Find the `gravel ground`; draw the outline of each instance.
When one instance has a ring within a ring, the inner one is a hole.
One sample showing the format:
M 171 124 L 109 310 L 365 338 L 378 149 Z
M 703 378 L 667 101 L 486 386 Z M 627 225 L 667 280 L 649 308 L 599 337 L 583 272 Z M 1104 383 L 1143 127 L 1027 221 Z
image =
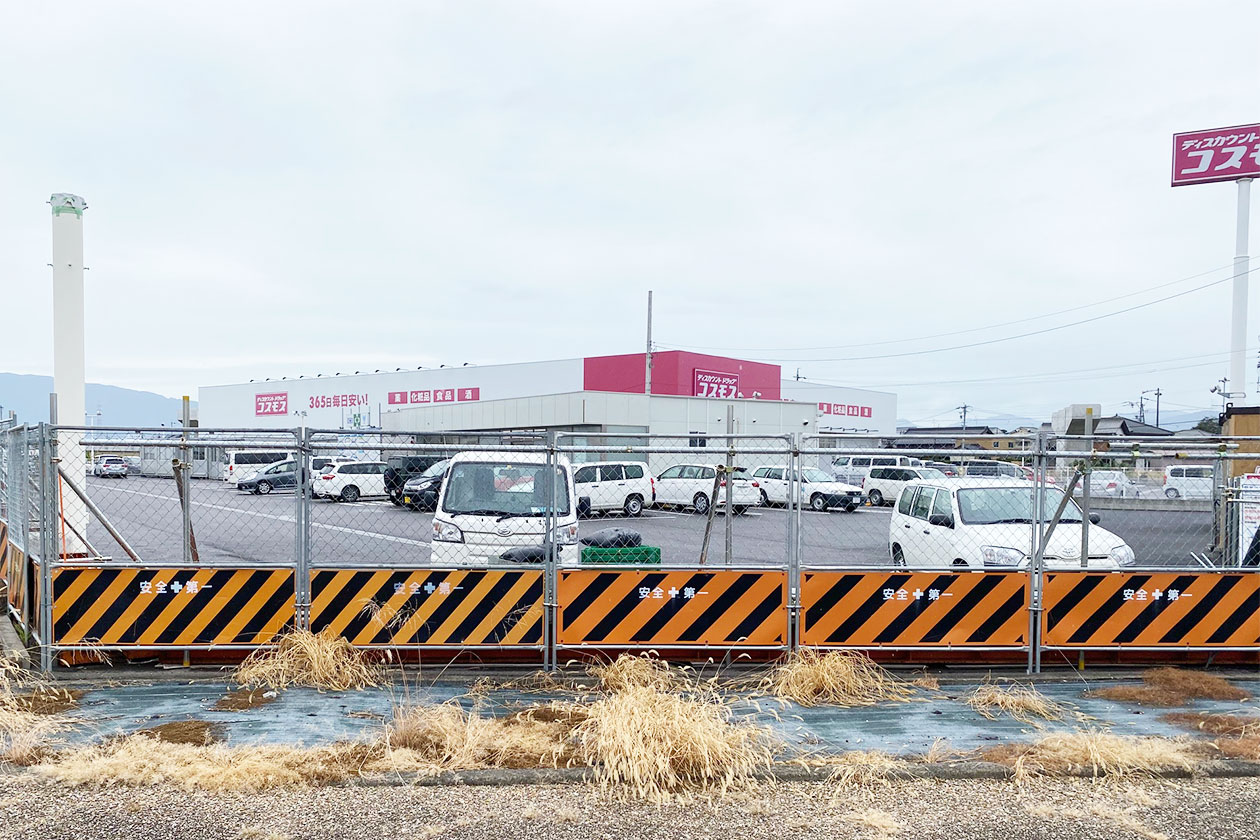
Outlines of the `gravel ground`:
M 1254 840 L 1260 835 L 1260 786 L 1255 778 L 1147 781 L 1134 786 L 1078 780 L 1041 781 L 1022 797 L 1010 781 L 902 781 L 866 794 L 819 784 L 780 784 L 712 806 L 701 802 L 661 807 L 612 803 L 586 786 L 323 788 L 250 795 L 214 795 L 163 788 L 100 790 L 67 788 L 22 774 L 0 777 L 0 838 L 75 838 L 174 838 L 264 840 L 364 837 L 417 838 L 535 838 L 589 840 L 630 837 L 658 840 L 713 838 L 883 838 L 891 835 L 854 819 L 870 809 L 885 812 L 896 824 L 894 833 L 919 840 L 987 840 L 1139 838 Z

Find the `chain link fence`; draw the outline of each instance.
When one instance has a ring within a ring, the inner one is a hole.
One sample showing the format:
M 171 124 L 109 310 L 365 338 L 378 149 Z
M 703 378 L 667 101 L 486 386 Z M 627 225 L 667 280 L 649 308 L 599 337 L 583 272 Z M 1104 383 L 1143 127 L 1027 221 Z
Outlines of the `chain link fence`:
M 964 450 L 930 439 L 896 439 L 896 446 L 840 436 L 647 435 L 578 433 L 418 433 L 330 430 L 28 428 L 9 425 L 0 448 L 0 516 L 15 547 L 36 560 L 47 592 L 57 569 L 86 564 L 185 569 L 188 574 L 135 584 L 183 593 L 199 569 L 288 570 L 295 626 L 332 625 L 360 644 L 389 646 L 415 637 L 387 633 L 357 617 L 365 609 L 407 610 L 401 626 L 435 631 L 452 646 L 529 644 L 554 657 L 567 640 L 604 626 L 606 647 L 691 643 L 663 633 L 693 598 L 708 596 L 738 617 L 730 627 L 692 622 L 696 645 L 742 640 L 772 650 L 804 644 L 929 644 L 934 634 L 964 631 L 973 644 L 1032 651 L 1048 575 L 1060 572 L 1246 571 L 1260 563 L 1260 485 L 1249 477 L 1257 456 L 1241 440 L 1179 441 L 1034 435 L 971 438 Z M 582 587 L 614 586 L 612 579 L 583 574 L 605 569 L 641 573 L 626 583 L 625 602 L 608 602 L 609 615 L 646 616 L 627 630 L 555 608 L 567 597 L 598 604 L 610 597 Z M 970 605 L 972 617 L 912 634 L 938 604 Z M 884 601 L 914 607 L 863 635 L 857 616 L 879 614 Z M 1138 582 L 1120 591 L 1122 600 L 1168 599 L 1176 590 Z M 459 611 L 466 598 L 516 604 L 506 613 Z M 782 613 L 787 633 L 761 632 Z M 634 599 L 677 604 L 658 613 Z M 86 463 L 82 476 L 66 473 L 64 462 Z M 79 459 L 62 458 L 64 445 L 79 447 Z M 490 570 L 470 579 L 461 570 Z

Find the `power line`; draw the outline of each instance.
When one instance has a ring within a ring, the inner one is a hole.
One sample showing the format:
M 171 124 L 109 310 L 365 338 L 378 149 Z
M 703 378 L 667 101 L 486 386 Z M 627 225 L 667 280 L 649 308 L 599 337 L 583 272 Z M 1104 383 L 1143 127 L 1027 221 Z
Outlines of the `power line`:
M 1232 355 L 1228 351 L 1217 353 L 1199 354 L 1118 365 L 1028 374 L 1017 374 L 1002 376 L 952 380 L 935 380 L 895 383 L 855 384 L 850 380 L 837 380 L 815 377 L 809 377 L 812 382 L 821 384 L 863 388 L 898 388 L 942 385 L 981 384 L 1008 381 L 1054 381 L 1052 377 L 1073 376 L 1077 374 L 1119 370 L 1125 368 L 1144 368 L 1150 365 L 1161 365 L 1171 362 L 1210 358 L 1218 359 Z M 1123 371 L 1120 375 L 1129 375 L 1147 372 L 1142 370 Z M 1083 379 L 1108 378 L 1108 375 L 1098 377 L 1078 377 Z M 1188 369 L 1186 368 L 1164 368 L 1168 369 Z M 1207 366 L 1196 365 L 1190 367 Z
M 851 344 L 809 347 L 745 348 L 676 344 L 662 345 L 677 349 L 735 351 L 750 352 L 780 352 L 813 351 L 844 349 L 859 347 L 879 346 L 948 337 L 982 331 L 1034 321 L 1091 308 L 1140 295 L 1153 291 L 1197 279 L 1222 270 L 1233 269 L 1231 264 L 1115 297 L 1039 315 L 983 326 L 929 335 Z M 1223 278 L 1220 282 L 1230 278 Z
M 896 353 L 853 357 L 811 358 L 787 357 L 766 357 L 763 361 L 776 362 L 834 362 L 875 360 L 925 355 L 992 345 L 1009 341 L 1046 334 L 1102 320 L 1142 309 L 1182 297 L 1230 281 L 1233 277 L 1226 277 L 1191 289 L 1151 301 L 1089 318 L 1015 335 L 944 347 Z M 1260 270 L 1260 266 L 1248 272 Z

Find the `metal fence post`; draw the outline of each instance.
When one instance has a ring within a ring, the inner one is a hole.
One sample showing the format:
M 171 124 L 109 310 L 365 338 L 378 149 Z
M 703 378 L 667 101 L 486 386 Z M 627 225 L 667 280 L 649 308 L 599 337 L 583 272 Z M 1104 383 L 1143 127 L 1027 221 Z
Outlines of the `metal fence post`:
M 40 447 L 40 490 L 41 500 L 39 569 L 40 573 L 40 589 L 38 625 L 40 648 L 40 667 L 42 672 L 51 673 L 55 661 L 54 651 L 52 575 L 51 563 L 60 551 L 56 530 L 57 512 L 58 453 L 56 436 L 49 424 L 41 424 Z M 51 399 L 51 419 L 56 422 L 56 394 Z
M 1048 483 L 1049 460 L 1047 456 L 1048 444 L 1046 433 L 1036 432 L 1034 463 L 1034 492 L 1033 519 L 1036 524 L 1030 530 L 1029 597 L 1029 619 L 1027 642 L 1029 651 L 1027 673 L 1032 674 L 1040 672 L 1040 643 L 1042 591 L 1044 581 L 1041 563 L 1045 526 L 1045 499 Z
M 545 516 L 545 530 L 544 543 L 546 547 L 544 577 L 544 614 L 543 618 L 544 640 L 544 671 L 555 671 L 558 665 L 556 616 L 558 601 L 557 549 L 555 537 L 557 496 L 556 475 L 559 464 L 557 449 L 557 432 L 548 432 L 547 466 L 548 500 Z
M 801 553 L 799 516 L 792 513 L 795 499 L 795 508 L 799 514 L 801 467 L 801 432 L 794 432 L 787 441 L 790 448 L 788 467 L 790 474 L 788 484 L 788 550 L 787 554 L 788 592 L 788 607 L 789 621 L 787 642 L 789 651 L 795 651 L 799 648 L 800 628 L 801 590 Z
M 311 478 L 309 472 L 313 457 L 309 431 L 304 426 L 300 431 L 296 446 L 297 474 L 295 509 L 295 546 L 293 567 L 294 571 L 295 603 L 295 629 L 310 630 L 311 588 L 310 532 L 311 500 Z
M 183 404 L 180 444 L 179 442 L 180 458 L 174 470 L 180 497 L 182 524 L 182 540 L 183 562 L 190 565 L 193 561 L 191 503 L 189 482 L 190 466 L 189 429 L 191 421 L 189 404 L 186 398 Z

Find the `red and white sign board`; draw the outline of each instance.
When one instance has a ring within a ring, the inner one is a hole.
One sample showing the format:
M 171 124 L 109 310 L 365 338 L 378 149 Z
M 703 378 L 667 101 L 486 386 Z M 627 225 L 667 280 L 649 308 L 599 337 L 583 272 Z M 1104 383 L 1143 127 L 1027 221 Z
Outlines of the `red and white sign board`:
M 288 392 L 275 392 L 271 393 L 255 393 L 255 416 L 282 416 L 288 414 Z
M 1247 125 L 1174 134 L 1172 170 L 1172 186 L 1177 186 L 1260 177 L 1260 123 Z
M 870 418 L 874 415 L 872 406 L 835 403 L 825 403 L 819 402 L 818 407 L 821 414 L 842 417 Z
M 480 387 L 465 387 L 449 389 L 430 389 L 388 392 L 388 405 L 426 405 L 436 403 L 475 401 L 480 401 Z
M 740 397 L 740 375 L 736 374 L 706 370 L 696 369 L 694 373 L 692 396 L 727 399 Z

